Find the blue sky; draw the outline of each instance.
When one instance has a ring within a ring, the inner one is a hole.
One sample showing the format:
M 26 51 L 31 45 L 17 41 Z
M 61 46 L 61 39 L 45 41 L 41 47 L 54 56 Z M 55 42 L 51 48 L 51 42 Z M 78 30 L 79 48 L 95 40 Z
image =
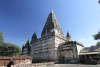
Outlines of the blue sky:
M 24 41 L 27 41 L 28 39 L 28 37 L 30 41 L 33 34 L 35 30 L 36 33 L 38 38 L 42 37 L 41 36 L 42 31 L 45 24 L 48 16 L 51 10 L 51 6 L 52 6 L 53 12 L 55 15 L 65 36 L 66 36 L 67 32 L 67 28 L 72 38 L 72 40 L 77 41 L 81 43 L 86 47 L 88 47 L 92 45 L 94 45 L 100 40 L 94 40 L 93 35 L 97 33 L 100 29 L 100 3 L 99 5 L 98 0 L 0 0 L 0 31 L 3 32 L 4 40 L 4 42 L 9 43 L 15 44 L 21 48 L 23 47 Z

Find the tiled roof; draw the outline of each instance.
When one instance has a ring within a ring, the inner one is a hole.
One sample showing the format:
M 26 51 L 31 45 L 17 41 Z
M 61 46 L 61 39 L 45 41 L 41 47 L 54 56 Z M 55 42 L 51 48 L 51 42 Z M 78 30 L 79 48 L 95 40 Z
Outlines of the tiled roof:
M 62 43 L 59 45 L 63 45 L 72 44 L 76 44 L 81 46 L 84 47 L 83 44 L 80 43 L 76 41 L 69 41 L 67 42 Z
M 31 58 L 33 57 L 22 55 L 21 56 L 17 56 L 7 57 L 6 56 L 0 57 L 0 59 L 18 59 L 27 58 Z
M 86 47 L 82 48 L 81 53 L 88 52 L 100 52 L 100 46 L 92 46 L 90 47 Z

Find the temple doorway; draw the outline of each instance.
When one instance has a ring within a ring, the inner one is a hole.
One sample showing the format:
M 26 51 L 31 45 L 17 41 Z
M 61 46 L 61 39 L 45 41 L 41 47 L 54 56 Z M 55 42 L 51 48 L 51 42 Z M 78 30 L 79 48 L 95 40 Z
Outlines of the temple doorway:
M 62 60 L 63 64 L 65 61 L 65 57 L 63 55 Z
M 12 67 L 10 66 L 15 64 L 14 63 L 13 61 L 10 61 L 7 66 L 8 67 Z

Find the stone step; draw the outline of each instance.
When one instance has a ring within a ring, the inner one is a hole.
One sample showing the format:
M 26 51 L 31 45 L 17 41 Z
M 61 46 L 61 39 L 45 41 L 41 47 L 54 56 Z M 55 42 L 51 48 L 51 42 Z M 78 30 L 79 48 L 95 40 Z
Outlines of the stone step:
M 28 64 L 24 64 L 14 65 L 14 66 L 15 67 L 41 67 L 50 66 L 54 65 L 54 62 L 48 62 L 46 63 L 40 63 Z M 13 64 L 12 66 L 10 67 L 13 67 Z

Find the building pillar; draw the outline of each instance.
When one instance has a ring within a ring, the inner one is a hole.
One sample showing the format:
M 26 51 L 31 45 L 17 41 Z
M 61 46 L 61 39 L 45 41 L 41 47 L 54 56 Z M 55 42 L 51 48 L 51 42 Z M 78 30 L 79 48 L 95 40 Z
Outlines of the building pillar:
M 85 54 L 85 58 L 86 60 L 86 56 Z
M 76 55 L 75 52 L 74 43 L 72 41 L 72 45 L 73 49 L 72 51 L 73 55 L 73 59 L 75 63 L 75 59 L 74 55 Z
M 76 43 L 74 43 L 75 51 L 74 50 L 75 54 L 75 59 L 78 59 L 76 60 L 80 62 L 79 59 L 77 47 Z
M 75 56 L 74 58 L 75 52 L 74 46 L 72 52 L 73 50 L 73 59 L 75 63 Z

